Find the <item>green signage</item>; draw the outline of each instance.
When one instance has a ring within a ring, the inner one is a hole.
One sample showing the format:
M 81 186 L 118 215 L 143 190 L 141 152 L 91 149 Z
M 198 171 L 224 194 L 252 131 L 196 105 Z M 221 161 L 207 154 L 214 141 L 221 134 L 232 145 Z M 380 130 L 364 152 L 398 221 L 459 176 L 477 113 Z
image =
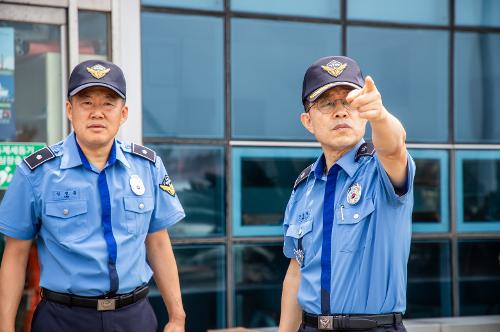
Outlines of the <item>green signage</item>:
M 0 189 L 4 190 L 7 189 L 12 179 L 15 170 L 17 165 L 22 162 L 24 158 L 30 155 L 36 151 L 45 147 L 45 143 L 22 143 L 4 142 L 0 142 Z

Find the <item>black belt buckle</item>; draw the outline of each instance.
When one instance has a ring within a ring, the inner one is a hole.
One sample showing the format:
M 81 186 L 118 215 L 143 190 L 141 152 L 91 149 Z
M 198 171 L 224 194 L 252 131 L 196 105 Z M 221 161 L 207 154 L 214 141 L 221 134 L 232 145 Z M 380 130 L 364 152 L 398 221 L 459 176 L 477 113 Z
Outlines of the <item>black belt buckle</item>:
M 324 316 L 320 315 L 319 317 L 318 315 L 318 329 L 323 330 L 333 330 L 333 322 L 334 316 Z
M 100 311 L 111 311 L 116 309 L 116 299 L 112 298 L 111 298 L 99 299 L 97 301 L 97 310 Z

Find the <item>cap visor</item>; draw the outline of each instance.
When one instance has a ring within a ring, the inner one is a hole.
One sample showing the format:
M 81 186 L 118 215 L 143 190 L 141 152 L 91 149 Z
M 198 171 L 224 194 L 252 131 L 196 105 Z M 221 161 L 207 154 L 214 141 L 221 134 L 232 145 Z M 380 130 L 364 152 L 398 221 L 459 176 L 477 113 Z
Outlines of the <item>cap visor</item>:
M 94 82 L 90 83 L 84 84 L 76 88 L 69 92 L 69 96 L 73 96 L 80 92 L 81 91 L 87 88 L 95 86 L 100 86 L 105 87 L 112 90 L 113 91 L 118 94 L 121 98 L 125 99 L 125 96 L 119 90 L 112 86 L 104 83 Z
M 307 98 L 308 102 L 313 102 L 319 98 L 323 93 L 332 88 L 338 86 L 349 86 L 354 88 L 355 89 L 362 89 L 362 87 L 350 82 L 332 82 L 334 83 L 329 83 L 321 87 L 320 87 L 311 93 Z

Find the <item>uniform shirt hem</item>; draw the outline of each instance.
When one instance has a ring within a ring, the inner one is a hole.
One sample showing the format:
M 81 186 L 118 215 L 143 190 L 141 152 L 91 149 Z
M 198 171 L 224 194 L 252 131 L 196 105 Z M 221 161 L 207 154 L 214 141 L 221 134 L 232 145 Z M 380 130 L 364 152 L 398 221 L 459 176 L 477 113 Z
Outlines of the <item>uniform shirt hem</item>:
M 2 220 L 0 220 L 0 233 L 4 234 L 6 236 L 21 240 L 31 240 L 34 238 L 34 234 L 32 234 L 21 231 L 14 229 L 9 226 Z
M 153 233 L 163 229 L 169 228 L 181 220 L 185 217 L 185 215 L 184 211 L 178 211 L 166 218 L 161 220 L 155 220 L 155 225 L 149 228 L 148 233 Z

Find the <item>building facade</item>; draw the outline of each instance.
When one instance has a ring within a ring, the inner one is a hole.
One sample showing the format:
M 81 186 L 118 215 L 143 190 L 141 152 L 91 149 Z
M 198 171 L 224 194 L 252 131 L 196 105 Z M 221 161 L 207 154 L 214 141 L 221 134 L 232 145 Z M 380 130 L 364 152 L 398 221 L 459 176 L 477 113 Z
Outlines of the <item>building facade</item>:
M 188 315 L 187 332 L 234 326 L 258 327 L 275 326 L 279 320 L 281 285 L 289 261 L 282 254 L 282 218 L 294 179 L 321 153 L 318 143 L 300 124 L 302 76 L 311 62 L 324 55 L 343 54 L 356 59 L 365 73 L 373 77 L 388 109 L 401 120 L 407 131 L 407 143 L 417 165 L 412 245 L 408 269 L 407 318 L 500 314 L 500 65 L 495 54 L 500 54 L 500 2 L 492 0 L 384 0 L 374 1 L 352 0 L 121 0 L 38 0 L 0 1 L 0 105 L 0 142 L 9 147 L 0 156 L 0 171 L 15 167 L 15 157 L 11 150 L 14 142 L 54 144 L 70 131 L 63 107 L 68 73 L 81 59 L 106 58 L 122 66 L 127 77 L 130 117 L 119 134 L 122 139 L 148 145 L 162 156 L 188 217 L 170 230 L 179 268 L 184 305 Z M 160 322 L 168 320 L 158 292 L 153 288 L 150 298 Z

